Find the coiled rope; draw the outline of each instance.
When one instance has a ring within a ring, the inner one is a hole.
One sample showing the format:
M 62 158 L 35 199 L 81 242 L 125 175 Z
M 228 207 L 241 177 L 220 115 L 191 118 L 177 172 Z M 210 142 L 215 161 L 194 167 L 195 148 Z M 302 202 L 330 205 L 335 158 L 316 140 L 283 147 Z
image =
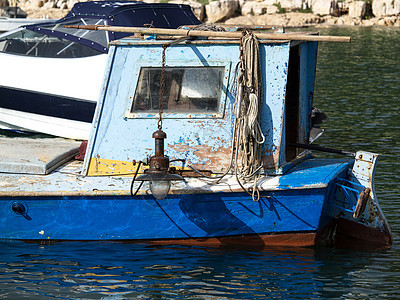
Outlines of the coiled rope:
M 263 164 L 261 156 L 262 152 L 262 145 L 265 141 L 265 137 L 262 132 L 260 124 L 260 108 L 262 104 L 262 93 L 261 70 L 259 55 L 259 43 L 256 37 L 250 31 L 245 30 L 241 41 L 240 54 L 240 72 L 237 81 L 238 91 L 235 104 L 236 120 L 236 154 L 235 173 L 239 182 L 239 177 L 243 180 L 247 181 L 254 180 L 253 194 L 253 200 L 256 192 L 259 195 L 256 184 L 259 176 L 258 171 L 262 168 Z M 240 164 L 237 162 L 240 157 Z

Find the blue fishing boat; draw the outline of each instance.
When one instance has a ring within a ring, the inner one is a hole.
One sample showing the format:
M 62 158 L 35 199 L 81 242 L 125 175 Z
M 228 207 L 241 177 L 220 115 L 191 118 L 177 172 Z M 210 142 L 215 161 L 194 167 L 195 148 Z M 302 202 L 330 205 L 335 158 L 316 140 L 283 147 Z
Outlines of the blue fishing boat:
M 344 37 L 325 37 L 313 34 L 232 32 L 222 32 L 197 30 L 129 29 L 98 27 L 98 30 L 128 30 L 158 36 L 152 40 L 125 38 L 111 42 L 103 85 L 86 150 L 83 162 L 78 160 L 68 160 L 78 145 L 62 146 L 56 158 L 47 158 L 45 151 L 35 151 L 38 147 L 25 145 L 24 150 L 36 154 L 36 161 L 32 157 L 30 166 L 21 159 L 2 159 L 0 180 L 1 184 L 0 238 L 41 241 L 84 240 L 105 240 L 139 242 L 159 244 L 282 246 L 309 246 L 353 241 L 386 248 L 393 243 L 389 227 L 380 207 L 374 189 L 374 173 L 378 155 L 366 151 L 350 152 L 323 148 L 310 144 L 310 131 L 316 124 L 313 111 L 313 95 L 318 43 L 322 41 L 349 41 Z M 313 158 L 312 149 L 348 155 L 353 157 L 342 159 Z M 41 161 L 47 162 L 41 169 L 36 165 Z M 36 139 L 34 143 L 49 143 L 49 139 L 42 141 Z

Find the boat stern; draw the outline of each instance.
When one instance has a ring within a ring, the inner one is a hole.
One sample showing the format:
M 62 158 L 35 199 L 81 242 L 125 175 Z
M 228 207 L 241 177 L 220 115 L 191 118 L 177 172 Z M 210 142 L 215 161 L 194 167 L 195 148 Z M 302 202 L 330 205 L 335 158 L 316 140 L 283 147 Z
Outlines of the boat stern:
M 374 176 L 378 158 L 378 154 L 362 151 L 358 151 L 355 155 L 355 160 L 352 169 L 344 176 L 339 176 L 333 184 L 334 185 L 328 197 L 327 205 L 325 210 L 329 220 L 330 220 L 320 233 L 320 239 L 338 244 L 348 243 L 351 238 L 352 244 L 363 243 L 380 247 L 389 247 L 393 241 L 391 232 L 387 221 L 380 207 L 376 194 L 374 186 Z

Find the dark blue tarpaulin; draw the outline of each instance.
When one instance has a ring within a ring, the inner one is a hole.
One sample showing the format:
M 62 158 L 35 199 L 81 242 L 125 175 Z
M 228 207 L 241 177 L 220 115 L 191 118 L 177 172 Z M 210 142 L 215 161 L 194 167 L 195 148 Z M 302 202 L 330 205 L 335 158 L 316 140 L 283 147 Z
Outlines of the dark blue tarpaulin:
M 90 22 L 89 24 L 118 26 L 141 27 L 169 28 L 173 29 L 183 25 L 196 25 L 202 23 L 195 17 L 189 5 L 161 3 L 151 3 L 124 1 L 93 1 L 89 2 L 82 2 L 76 3 L 69 13 L 63 18 L 57 21 L 24 26 L 26 29 L 47 35 L 65 39 L 91 47 L 102 52 L 107 52 L 107 43 L 110 41 L 132 35 L 131 33 L 108 32 L 108 41 L 100 39 L 100 34 L 78 34 L 76 29 L 66 29 L 64 25 L 79 23 L 81 25 Z M 101 23 L 96 22 L 98 19 Z

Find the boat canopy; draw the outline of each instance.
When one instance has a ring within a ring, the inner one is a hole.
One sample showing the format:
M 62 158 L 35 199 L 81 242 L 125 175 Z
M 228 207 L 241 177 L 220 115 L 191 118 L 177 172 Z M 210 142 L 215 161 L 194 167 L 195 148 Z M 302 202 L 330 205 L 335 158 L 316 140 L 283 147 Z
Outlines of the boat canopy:
M 177 28 L 182 25 L 196 25 L 201 23 L 195 16 L 188 5 L 160 3 L 154 3 L 115 1 L 94 1 L 76 3 L 69 13 L 62 19 L 55 21 L 22 26 L 19 30 L 0 36 L 0 51 L 4 52 L 45 57 L 84 57 L 108 52 L 108 43 L 113 40 L 120 39 L 130 35 L 129 33 L 94 31 L 79 29 L 65 28 L 64 25 L 101 25 L 168 28 Z

